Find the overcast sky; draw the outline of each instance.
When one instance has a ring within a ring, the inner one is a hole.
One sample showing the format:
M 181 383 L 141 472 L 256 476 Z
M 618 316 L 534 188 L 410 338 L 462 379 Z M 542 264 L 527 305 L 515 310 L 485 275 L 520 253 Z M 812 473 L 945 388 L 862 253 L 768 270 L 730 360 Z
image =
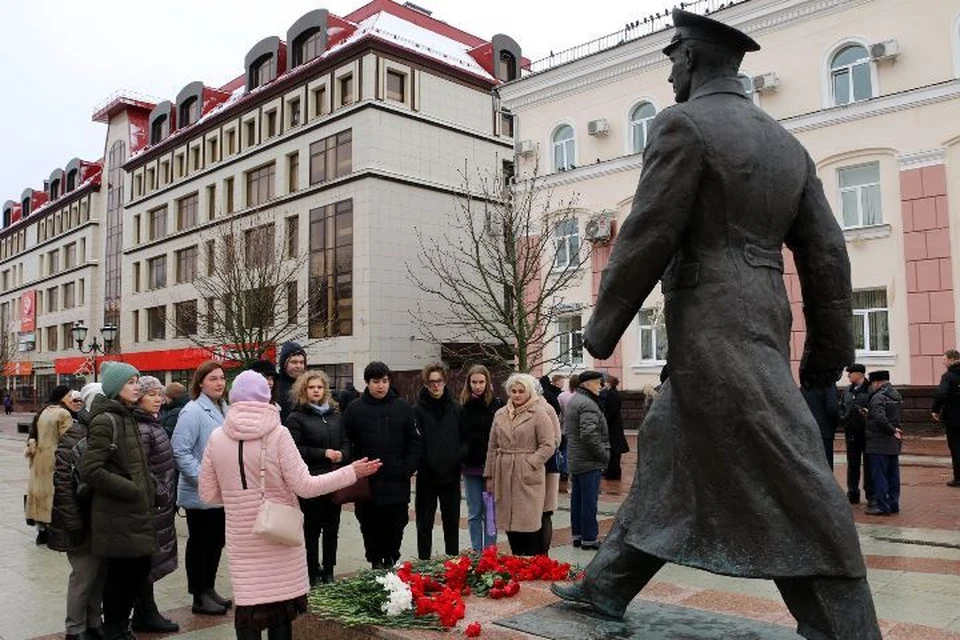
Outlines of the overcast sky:
M 172 100 L 189 81 L 200 80 L 211 86 L 219 86 L 243 73 L 243 58 L 253 44 L 270 34 L 285 37 L 286 29 L 305 12 L 321 7 L 341 16 L 363 5 L 363 0 L 327 0 L 326 4 L 308 0 L 164 0 L 155 4 L 125 0 L 3 0 L 0 4 L 0 23 L 3 27 L 3 46 L 0 52 L 0 71 L 4 79 L 0 109 L 0 202 L 18 198 L 25 187 L 40 188 L 53 169 L 63 167 L 74 156 L 93 161 L 103 156 L 105 125 L 90 121 L 94 107 L 120 88 Z M 673 0 L 594 0 L 577 5 L 541 0 L 415 0 L 437 18 L 486 39 L 501 31 L 519 41 L 525 56 L 534 60 L 620 29 L 624 24 L 676 4 Z

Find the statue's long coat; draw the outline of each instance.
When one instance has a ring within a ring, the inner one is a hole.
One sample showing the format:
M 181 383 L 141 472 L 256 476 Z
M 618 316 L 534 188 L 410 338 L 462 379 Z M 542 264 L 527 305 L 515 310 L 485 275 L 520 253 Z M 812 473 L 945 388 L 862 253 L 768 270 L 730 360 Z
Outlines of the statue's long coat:
M 616 517 L 627 526 L 627 544 L 665 560 L 728 575 L 767 578 L 811 575 L 861 577 L 866 572 L 849 504 L 826 463 L 818 429 L 792 377 L 789 362 L 791 312 L 783 280 L 782 245 L 792 250 L 801 282 L 807 335 L 801 367 L 807 371 L 838 371 L 853 361 L 850 267 L 843 235 L 827 203 L 812 160 L 796 139 L 742 95 L 738 81 L 722 77 L 699 87 L 687 102 L 666 109 L 655 119 L 636 196 L 602 277 L 598 300 L 584 336 L 587 347 L 596 357 L 608 357 L 659 279 L 663 283 L 670 375 L 640 429 L 639 464 L 631 493 Z

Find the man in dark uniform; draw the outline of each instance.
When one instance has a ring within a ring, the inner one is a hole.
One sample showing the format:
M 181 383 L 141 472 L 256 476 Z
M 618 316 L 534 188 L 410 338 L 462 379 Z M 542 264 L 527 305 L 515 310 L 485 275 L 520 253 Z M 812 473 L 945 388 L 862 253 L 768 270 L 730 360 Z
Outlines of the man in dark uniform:
M 863 484 L 865 496 L 869 504 L 872 502 L 872 481 L 865 452 L 865 418 L 861 410 L 866 408 L 869 400 L 870 391 L 865 368 L 862 364 L 851 364 L 846 370 L 850 385 L 844 390 L 841 401 L 840 417 L 844 432 L 846 445 L 848 499 L 851 504 L 858 504 L 860 500 L 860 489 L 861 465 L 863 469 Z
M 798 141 L 744 95 L 737 75 L 744 53 L 760 46 L 741 32 L 708 18 L 674 9 L 675 38 L 664 51 L 672 61 L 671 81 L 678 104 L 656 116 L 631 213 L 624 223 L 602 279 L 583 344 L 596 358 L 608 358 L 661 276 L 670 354 L 670 373 L 641 427 L 638 466 L 631 492 L 617 514 L 613 528 L 585 572 L 585 580 L 566 586 L 554 585 L 554 592 L 566 600 L 584 603 L 609 616 L 622 617 L 628 604 L 667 561 L 732 576 L 773 579 L 798 624 L 798 634 L 809 639 L 880 640 L 880 634 L 850 505 L 826 464 L 819 431 L 791 375 L 789 350 L 791 314 L 783 280 L 783 244 L 792 250 L 802 288 L 807 335 L 800 369 L 802 382 L 810 388 L 834 386 L 854 354 L 850 268 L 844 238 L 826 199 L 813 162 Z
M 948 446 L 951 453 L 953 472 L 953 478 L 946 484 L 951 487 L 960 487 L 960 352 L 951 348 L 944 353 L 942 361 L 946 370 L 942 377 L 937 389 L 931 411 L 931 417 L 936 422 L 942 422 L 945 426 Z

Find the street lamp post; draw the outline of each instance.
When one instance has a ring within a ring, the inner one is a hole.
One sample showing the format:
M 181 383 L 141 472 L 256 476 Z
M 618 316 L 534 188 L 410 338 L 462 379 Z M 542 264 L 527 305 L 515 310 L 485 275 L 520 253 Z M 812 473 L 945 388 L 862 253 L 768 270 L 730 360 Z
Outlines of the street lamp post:
M 83 354 L 93 354 L 93 380 L 97 383 L 97 378 L 96 353 L 105 354 L 109 352 L 110 348 L 116 337 L 117 331 L 117 327 L 111 324 L 107 324 L 100 329 L 103 345 L 99 343 L 95 336 L 85 349 L 84 344 L 88 331 L 88 329 L 82 320 L 74 322 L 72 330 L 73 337 L 77 344 L 78 350 Z

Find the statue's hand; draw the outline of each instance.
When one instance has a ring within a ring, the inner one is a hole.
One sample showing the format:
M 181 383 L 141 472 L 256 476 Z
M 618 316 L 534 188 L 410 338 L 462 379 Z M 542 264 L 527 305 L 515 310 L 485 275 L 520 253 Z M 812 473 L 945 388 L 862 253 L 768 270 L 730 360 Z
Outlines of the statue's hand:
M 600 337 L 595 335 L 594 325 L 590 322 L 585 329 L 583 333 L 583 346 L 591 355 L 598 359 L 605 359 L 611 356 L 616 344 L 608 346 L 604 342 Z

